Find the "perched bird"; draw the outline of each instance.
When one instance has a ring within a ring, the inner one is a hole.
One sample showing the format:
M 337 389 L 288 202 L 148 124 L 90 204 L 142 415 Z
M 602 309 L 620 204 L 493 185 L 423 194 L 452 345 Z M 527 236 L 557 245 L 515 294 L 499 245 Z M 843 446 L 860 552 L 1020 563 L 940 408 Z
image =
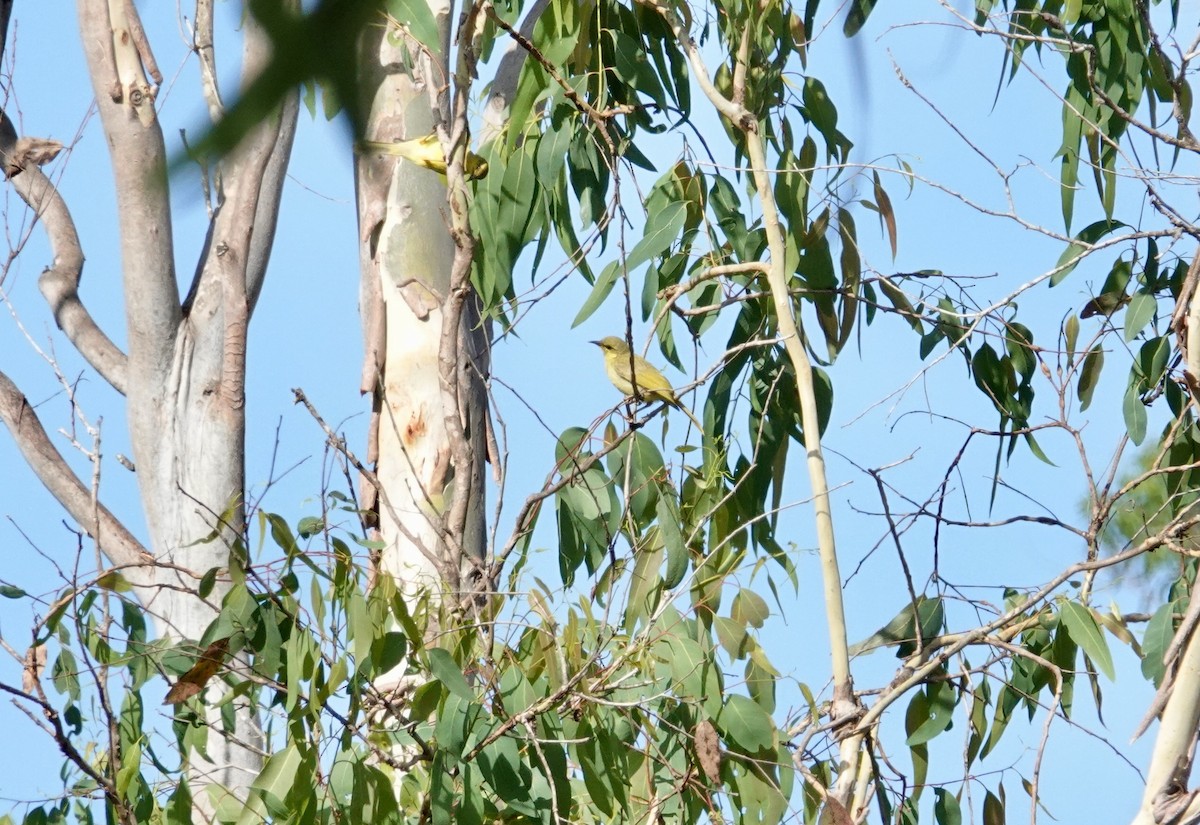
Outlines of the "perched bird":
M 624 339 L 616 336 L 610 336 L 592 342 L 602 349 L 607 376 L 617 389 L 627 396 L 635 397 L 639 400 L 662 401 L 683 411 L 702 432 L 704 426 L 688 409 L 679 402 L 669 381 L 661 372 L 642 357 L 632 353 L 628 344 Z
M 1131 296 L 1122 290 L 1118 292 L 1109 292 L 1103 293 L 1093 298 L 1085 305 L 1080 313 L 1080 317 L 1085 319 L 1097 315 L 1111 316 L 1120 308 L 1131 302 Z
M 435 132 L 420 138 L 395 142 L 359 141 L 358 146 L 360 153 L 375 152 L 402 157 L 416 164 L 445 176 L 447 165 L 441 142 Z M 467 151 L 464 162 L 464 174 L 467 180 L 479 180 L 488 174 L 488 163 L 480 155 Z

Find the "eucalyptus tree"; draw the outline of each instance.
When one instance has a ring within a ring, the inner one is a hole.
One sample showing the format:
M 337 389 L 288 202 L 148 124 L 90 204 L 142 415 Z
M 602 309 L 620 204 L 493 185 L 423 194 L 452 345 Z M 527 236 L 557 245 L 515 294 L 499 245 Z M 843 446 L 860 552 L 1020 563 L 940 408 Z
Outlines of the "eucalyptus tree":
M 954 118 L 943 118 L 996 178 L 1006 205 L 997 208 L 909 163 L 862 160 L 814 63 L 834 16 L 852 37 L 879 14 L 870 0 L 840 10 L 816 3 L 565 2 L 449 5 L 323 1 L 302 12 L 265 0 L 249 5 L 245 88 L 229 113 L 208 67 L 203 91 L 217 124 L 201 147 L 216 165 L 212 229 L 189 297 L 175 295 L 164 192 L 168 162 L 154 109 L 153 60 L 131 4 L 79 4 L 97 97 L 117 169 L 130 335 L 127 354 L 101 336 L 78 300 L 79 260 L 63 208 L 35 167 L 46 151 L 8 138 L 8 171 L 57 244 L 45 289 L 66 336 L 126 398 L 149 529 L 145 547 L 67 471 L 11 381 L 0 411 L 41 479 L 113 563 L 38 626 L 57 633 L 51 680 L 79 715 L 73 653 L 127 674 L 122 710 L 111 709 L 106 679 L 91 682 L 111 730 L 96 759 L 50 720 L 84 794 L 99 790 L 121 820 L 189 819 L 191 796 L 179 770 L 142 756 L 146 735 L 138 696 L 157 665 L 172 676 L 179 754 L 231 795 L 203 810 L 224 819 L 604 822 L 961 821 L 964 806 L 993 823 L 1014 815 L 1006 787 L 1024 786 L 1031 822 L 1045 803 L 1042 761 L 1055 724 L 1080 724 L 1075 685 L 1087 681 L 1099 711 L 1115 641 L 1130 646 L 1158 691 L 1145 724 L 1162 714 L 1137 823 L 1190 821 L 1196 802 L 1186 783 L 1200 715 L 1193 640 L 1195 407 L 1200 371 L 1197 230 L 1188 207 L 1196 184 L 1189 73 L 1196 54 L 1177 2 L 979 2 L 972 17 L 943 5 L 944 22 L 996 48 L 1005 96 L 1027 72 L 1054 94 L 1061 134 L 1053 192 L 1063 226 L 1050 228 L 1019 209 L 1013 181 L 1026 167 L 998 165 Z M 372 423 L 364 452 L 326 428 L 331 444 L 364 485 L 329 496 L 318 517 L 257 516 L 281 554 L 277 565 L 250 563 L 240 474 L 245 331 L 261 282 L 300 85 L 344 111 L 353 132 L 365 342 L 361 389 L 371 397 Z M 509 454 L 490 369 L 494 342 L 527 328 L 526 261 L 539 294 L 573 278 L 588 287 L 573 326 L 603 312 L 625 318 L 624 338 L 645 326 L 665 361 L 693 366 L 679 396 L 703 423 L 671 457 L 648 433 L 660 410 L 631 401 L 596 420 L 554 432 L 553 455 Z M 910 331 L 922 378 L 965 365 L 926 413 L 961 420 L 964 435 L 931 484 L 878 457 L 860 475 L 878 499 L 875 534 L 894 551 L 902 574 L 875 600 L 899 612 L 875 634 L 849 644 L 846 549 L 865 534 L 835 497 L 825 450 L 836 397 L 848 393 L 855 345 L 896 349 Z M 937 249 L 921 271 L 883 271 L 914 218 L 893 200 L 904 189 L 937 191 L 973 212 L 1058 247 L 1035 276 L 1000 284 L 998 294 L 940 272 Z M 945 535 L 988 536 L 1033 526 L 1067 559 L 1032 585 L 1008 586 L 1018 567 L 996 569 L 978 597 L 949 575 Z M 1177 554 L 1179 576 L 1147 616 L 1097 604 L 1097 577 L 1153 551 Z M 1074 454 L 1089 507 L 1078 518 L 1044 513 L 1016 495 L 1056 456 Z M 797 613 L 802 568 L 820 576 L 821 616 L 804 635 L 822 655 L 804 658 L 769 640 L 772 626 Z M 1166 483 L 1157 512 L 1116 552 L 1101 552 L 1106 527 L 1150 478 Z M 1073 300 L 1055 287 L 1115 253 L 1094 296 L 1056 316 L 1035 310 Z M 218 742 L 240 741 L 267 755 L 245 775 L 205 773 Z M 800 482 L 815 549 L 811 566 L 787 532 L 785 491 Z M 487 517 L 486 490 L 502 497 L 517 466 L 544 471 L 510 515 Z M 1122 449 L 1154 436 L 1156 458 L 1129 482 L 1116 482 Z M 1040 720 L 1033 753 L 1006 758 L 1018 709 Z M 20 698 L 53 714 L 34 649 Z M 560 585 L 528 568 L 539 543 L 552 545 Z M 198 5 L 195 52 L 211 68 L 211 19 Z M 159 642 L 147 643 L 126 588 L 157 618 Z M 1115 399 L 1096 391 L 1115 361 L 1129 372 Z M 1083 432 L 1114 420 L 1123 432 L 1099 448 Z M 95 618 L 120 600 L 126 638 Z M 274 727 L 260 740 L 254 718 L 229 709 L 261 706 Z M 486 92 L 476 78 L 498 48 L 508 48 Z M 983 450 L 991 470 L 979 486 L 962 469 Z

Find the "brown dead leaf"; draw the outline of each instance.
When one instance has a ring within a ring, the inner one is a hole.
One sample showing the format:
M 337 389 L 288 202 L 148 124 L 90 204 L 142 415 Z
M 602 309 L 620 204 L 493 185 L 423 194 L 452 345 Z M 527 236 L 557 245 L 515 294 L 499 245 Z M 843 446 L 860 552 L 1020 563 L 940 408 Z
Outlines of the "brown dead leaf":
M 694 744 L 701 769 L 709 781 L 716 784 L 720 784 L 720 776 L 721 754 L 718 733 L 710 720 L 704 720 L 696 725 L 693 736 Z
M 827 795 L 824 801 L 824 806 L 821 814 L 819 820 L 820 825 L 853 825 L 853 820 L 844 805 L 836 799 Z
M 16 141 L 11 152 L 5 158 L 5 175 L 10 178 L 29 165 L 42 166 L 54 160 L 63 149 L 62 143 L 56 140 L 45 138 L 23 137 Z
M 162 704 L 178 704 L 184 702 L 200 693 L 208 682 L 223 666 L 230 640 L 226 638 L 213 643 L 204 650 L 194 666 L 181 676 L 179 680 L 171 687 Z
M 47 662 L 47 653 L 45 645 L 38 645 L 28 649 L 24 662 L 22 677 L 22 690 L 28 694 L 32 694 L 36 691 L 38 682 Z

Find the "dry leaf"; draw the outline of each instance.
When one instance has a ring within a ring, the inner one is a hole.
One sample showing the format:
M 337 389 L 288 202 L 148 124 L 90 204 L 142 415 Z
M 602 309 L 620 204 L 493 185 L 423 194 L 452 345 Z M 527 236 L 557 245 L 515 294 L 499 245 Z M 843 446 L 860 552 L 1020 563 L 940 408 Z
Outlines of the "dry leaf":
M 827 795 L 824 801 L 824 806 L 819 821 L 820 825 L 854 825 L 853 820 L 844 805 L 836 799 Z
M 47 653 L 45 645 L 39 645 L 29 648 L 25 657 L 22 675 L 22 688 L 25 693 L 31 694 L 35 692 L 41 673 L 44 669 L 47 661 Z
M 178 704 L 184 702 L 200 693 L 208 682 L 222 666 L 229 646 L 229 639 L 226 638 L 213 643 L 206 648 L 199 658 L 196 664 L 185 673 L 180 678 L 169 690 L 162 704 Z
M 44 138 L 22 137 L 16 141 L 11 152 L 5 158 L 5 175 L 10 178 L 29 165 L 41 166 L 53 161 L 62 150 L 63 146 L 60 141 Z
M 703 772 L 710 782 L 720 784 L 720 774 L 721 754 L 718 733 L 710 720 L 704 720 L 696 725 L 693 736 L 698 761 Z

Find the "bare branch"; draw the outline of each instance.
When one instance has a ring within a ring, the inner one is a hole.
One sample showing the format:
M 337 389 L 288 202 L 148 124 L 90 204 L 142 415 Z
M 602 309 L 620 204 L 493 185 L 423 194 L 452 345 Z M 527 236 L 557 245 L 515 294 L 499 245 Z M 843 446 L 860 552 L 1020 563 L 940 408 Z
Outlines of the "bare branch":
M 132 40 L 143 68 L 148 72 L 156 85 L 161 85 L 163 80 L 135 6 L 133 0 L 123 0 L 123 10 Z
M 212 122 L 217 122 L 224 113 L 224 105 L 221 99 L 215 63 L 213 27 L 213 0 L 198 0 L 196 7 L 196 17 L 192 47 L 199 58 L 203 93 Z
M 84 258 L 73 219 L 60 193 L 46 175 L 35 165 L 35 161 L 25 162 L 16 146 L 4 145 L 15 131 L 7 115 L 0 111 L 0 136 L 0 151 L 15 189 L 43 223 L 54 255 L 53 264 L 39 277 L 39 287 L 50 306 L 57 324 L 82 356 L 120 393 L 126 393 L 127 377 L 127 357 L 99 327 L 80 300 L 78 293 Z
M 152 556 L 106 507 L 94 502 L 89 488 L 81 482 L 49 439 L 35 412 L 24 395 L 4 373 L 0 371 L 0 419 L 10 431 L 26 462 L 46 488 L 67 511 L 78 526 L 95 540 L 108 558 L 116 565 L 138 565 L 154 561 Z
M 521 72 L 528 52 L 519 42 L 514 41 L 500 61 L 483 114 L 483 124 L 480 136 L 481 142 L 485 143 L 501 133 L 507 124 L 510 103 L 515 95 Z M 536 0 L 529 10 L 517 31 L 527 40 L 531 38 L 535 24 L 549 4 L 551 0 Z
M 280 199 L 298 113 L 298 94 L 294 91 L 286 97 L 280 111 L 264 118 L 240 143 L 222 164 L 221 179 L 223 188 L 198 270 L 184 309 L 205 318 L 211 313 L 220 313 L 222 320 L 222 348 L 219 384 L 223 402 L 237 409 L 244 404 L 246 338 L 251 314 L 262 285 L 277 222 Z M 251 14 L 244 25 L 244 85 L 248 85 L 270 61 L 272 43 Z
M 279 112 L 273 116 L 265 118 L 248 139 L 245 153 L 239 153 L 227 171 L 228 179 L 238 186 L 241 197 L 241 182 L 254 182 L 256 191 L 245 193 L 247 204 L 234 206 L 234 212 L 249 212 L 251 196 L 254 201 L 253 212 L 248 215 L 252 231 L 246 253 L 245 287 L 249 313 L 252 313 L 261 290 L 276 230 L 284 183 L 296 128 L 299 106 L 299 90 L 293 90 L 283 99 Z M 271 41 L 252 16 L 246 21 L 243 53 L 244 85 L 248 85 L 269 62 L 271 51 Z

